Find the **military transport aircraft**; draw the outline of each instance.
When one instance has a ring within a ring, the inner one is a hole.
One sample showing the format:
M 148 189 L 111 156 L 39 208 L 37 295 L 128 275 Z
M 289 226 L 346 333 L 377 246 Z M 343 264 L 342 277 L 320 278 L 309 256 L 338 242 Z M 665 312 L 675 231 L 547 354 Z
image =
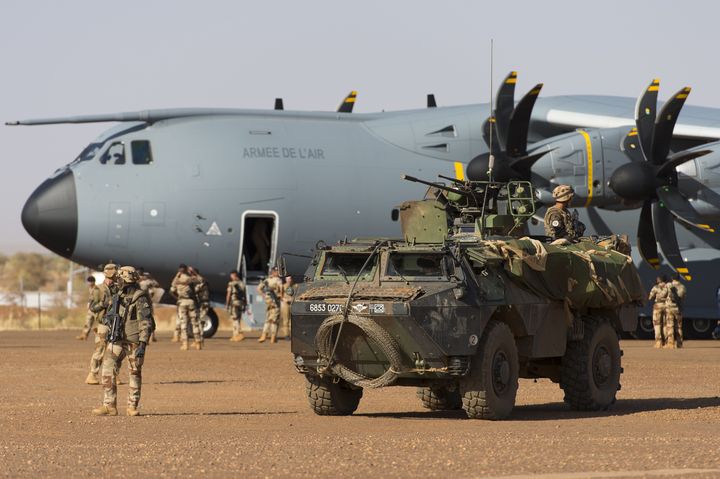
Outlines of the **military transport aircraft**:
M 685 306 L 686 325 L 697 335 L 709 335 L 716 313 L 714 273 L 720 266 L 720 235 L 712 234 L 720 216 L 720 110 L 687 105 L 677 118 L 690 89 L 678 91 L 656 114 L 658 82 L 654 81 L 638 99 L 603 96 L 564 96 L 539 98 L 540 84 L 515 104 L 513 92 L 518 76 L 513 72 L 501 84 L 492 116 L 488 104 L 437 108 L 434 96 L 428 94 L 427 109 L 361 114 L 351 113 L 357 92 L 350 93 L 336 112 L 286 111 L 278 98 L 274 110 L 220 109 L 172 109 L 19 121 L 9 125 L 119 122 L 87 146 L 74 161 L 60 168 L 34 191 L 22 211 L 22 222 L 29 233 L 46 248 L 91 268 L 109 259 L 145 267 L 167 285 L 180 261 L 196 265 L 210 282 L 214 299 L 222 301 L 228 272 L 239 268 L 251 283 L 267 273 L 268 266 L 283 257 L 291 274 L 302 274 L 318 241 L 329 243 L 355 236 L 398 236 L 398 204 L 424 194 L 424 186 L 399 180 L 402 173 L 432 179 L 439 173 L 466 179 L 483 179 L 491 165 L 494 179 L 530 178 L 537 187 L 538 201 L 549 205 L 555 184 L 572 184 L 588 234 L 627 233 L 638 240 L 635 252 L 646 286 L 651 284 L 663 259 L 688 280 L 688 300 Z M 643 331 L 652 332 L 652 324 L 641 320 Z M 213 314 L 209 332 L 217 328 L 217 317 Z M 542 224 L 536 224 L 531 231 L 542 235 Z

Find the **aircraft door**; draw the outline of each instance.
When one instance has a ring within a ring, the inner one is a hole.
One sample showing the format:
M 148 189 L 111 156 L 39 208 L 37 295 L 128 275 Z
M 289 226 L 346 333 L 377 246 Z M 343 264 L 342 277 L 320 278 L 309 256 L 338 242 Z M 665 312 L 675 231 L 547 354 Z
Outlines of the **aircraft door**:
M 278 234 L 278 225 L 279 215 L 273 211 L 245 211 L 242 217 L 242 225 L 240 237 L 240 250 L 238 270 L 243 271 L 247 280 L 255 280 L 262 276 L 267 276 L 270 268 L 276 261 Z

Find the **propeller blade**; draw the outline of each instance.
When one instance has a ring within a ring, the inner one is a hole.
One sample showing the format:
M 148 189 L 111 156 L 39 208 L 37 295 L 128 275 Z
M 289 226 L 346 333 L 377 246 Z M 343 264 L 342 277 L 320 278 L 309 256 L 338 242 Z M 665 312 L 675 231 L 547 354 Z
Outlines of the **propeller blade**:
M 275 100 L 274 109 L 277 110 L 284 110 L 283 98 L 276 98 Z
M 651 159 L 653 133 L 656 116 L 657 101 L 659 86 L 659 79 L 654 79 L 639 98 L 636 104 L 635 119 L 640 145 L 646 159 Z
M 663 186 L 657 189 L 657 195 L 662 203 L 676 219 L 689 226 L 697 228 L 703 231 L 712 232 L 716 231 L 711 226 L 703 222 L 688 200 L 674 187 L 667 186 Z
M 497 125 L 494 117 L 489 117 L 483 124 L 483 138 L 489 150 L 492 147 L 492 152 L 497 152 L 502 149 L 500 145 L 498 136 Z M 490 129 L 492 123 L 492 144 L 491 146 L 490 139 Z
M 505 150 L 509 156 L 521 156 L 527 154 L 527 141 L 530 119 L 534 105 L 543 85 L 541 82 L 531 89 L 519 102 L 512 112 L 506 140 L 507 141 Z
M 602 218 L 594 206 L 589 206 L 585 208 L 591 224 L 598 235 L 604 235 L 608 236 L 614 233 L 612 230 Z
M 552 148 L 539 151 L 537 151 L 518 158 L 513 158 L 510 162 L 510 168 L 521 174 L 523 180 L 530 180 L 530 171 L 534 163 L 544 156 L 558 148 Z
M 655 230 L 659 233 L 660 245 L 664 256 L 676 272 L 682 275 L 689 282 L 692 278 L 681 254 L 678 245 L 673 216 L 668 208 L 664 205 L 660 203 L 653 203 L 652 214 Z
M 433 108 L 437 107 L 436 99 L 435 98 L 434 94 L 427 94 L 427 108 Z
M 632 128 L 628 133 L 625 138 L 623 142 L 623 150 L 626 154 L 633 162 L 637 162 L 644 161 L 643 153 L 640 146 L 639 142 L 639 138 L 637 128 Z
M 649 265 L 655 269 L 659 269 L 660 261 L 657 249 L 657 245 L 653 227 L 652 210 L 652 201 L 646 200 L 643 205 L 638 225 L 637 242 L 639 251 L 642 257 Z
M 345 98 L 339 107 L 338 106 L 337 112 L 346 113 L 352 113 L 356 98 L 357 94 L 357 91 L 351 91 Z
M 699 150 L 697 151 L 682 151 L 668 157 L 666 162 L 657 170 L 657 176 L 660 177 L 665 176 L 674 172 L 675 168 L 687 162 L 699 157 L 704 156 L 713 152 L 712 150 Z
M 691 90 L 691 87 L 685 87 L 679 91 L 669 100 L 665 102 L 658 115 L 655 121 L 652 143 L 652 155 L 648 157 L 652 163 L 659 166 L 665 162 L 669 152 L 674 128 L 679 114 Z
M 514 93 L 517 80 L 517 71 L 512 71 L 507 76 L 501 85 L 497 92 L 494 116 L 496 120 L 496 124 L 501 145 L 506 145 L 509 131 L 511 118 L 514 107 Z

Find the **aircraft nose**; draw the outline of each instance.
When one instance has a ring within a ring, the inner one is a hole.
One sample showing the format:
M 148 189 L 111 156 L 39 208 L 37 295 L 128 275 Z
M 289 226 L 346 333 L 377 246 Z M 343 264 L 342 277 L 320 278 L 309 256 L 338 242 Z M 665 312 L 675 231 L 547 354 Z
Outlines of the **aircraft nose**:
M 78 214 L 75 181 L 72 171 L 68 169 L 58 175 L 43 182 L 32 194 L 27 201 L 22 211 L 21 220 L 26 230 L 34 239 L 47 248 L 56 253 L 67 258 L 71 257 L 76 245 L 78 225 Z

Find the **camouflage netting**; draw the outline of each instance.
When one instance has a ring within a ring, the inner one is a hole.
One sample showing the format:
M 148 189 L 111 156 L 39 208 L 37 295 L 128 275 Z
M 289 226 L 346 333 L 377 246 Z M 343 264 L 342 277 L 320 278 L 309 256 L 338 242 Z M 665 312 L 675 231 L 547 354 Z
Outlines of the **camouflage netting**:
M 588 240 L 572 243 L 560 241 L 548 244 L 526 237 L 521 239 L 485 241 L 482 247 L 474 248 L 468 251 L 471 260 L 483 264 L 495 262 L 501 262 L 511 278 L 523 286 L 540 295 L 559 301 L 566 301 L 572 309 L 579 310 L 590 308 L 607 308 L 635 302 L 642 301 L 645 295 L 638 273 L 630 257 L 615 250 L 617 241 L 595 242 Z

